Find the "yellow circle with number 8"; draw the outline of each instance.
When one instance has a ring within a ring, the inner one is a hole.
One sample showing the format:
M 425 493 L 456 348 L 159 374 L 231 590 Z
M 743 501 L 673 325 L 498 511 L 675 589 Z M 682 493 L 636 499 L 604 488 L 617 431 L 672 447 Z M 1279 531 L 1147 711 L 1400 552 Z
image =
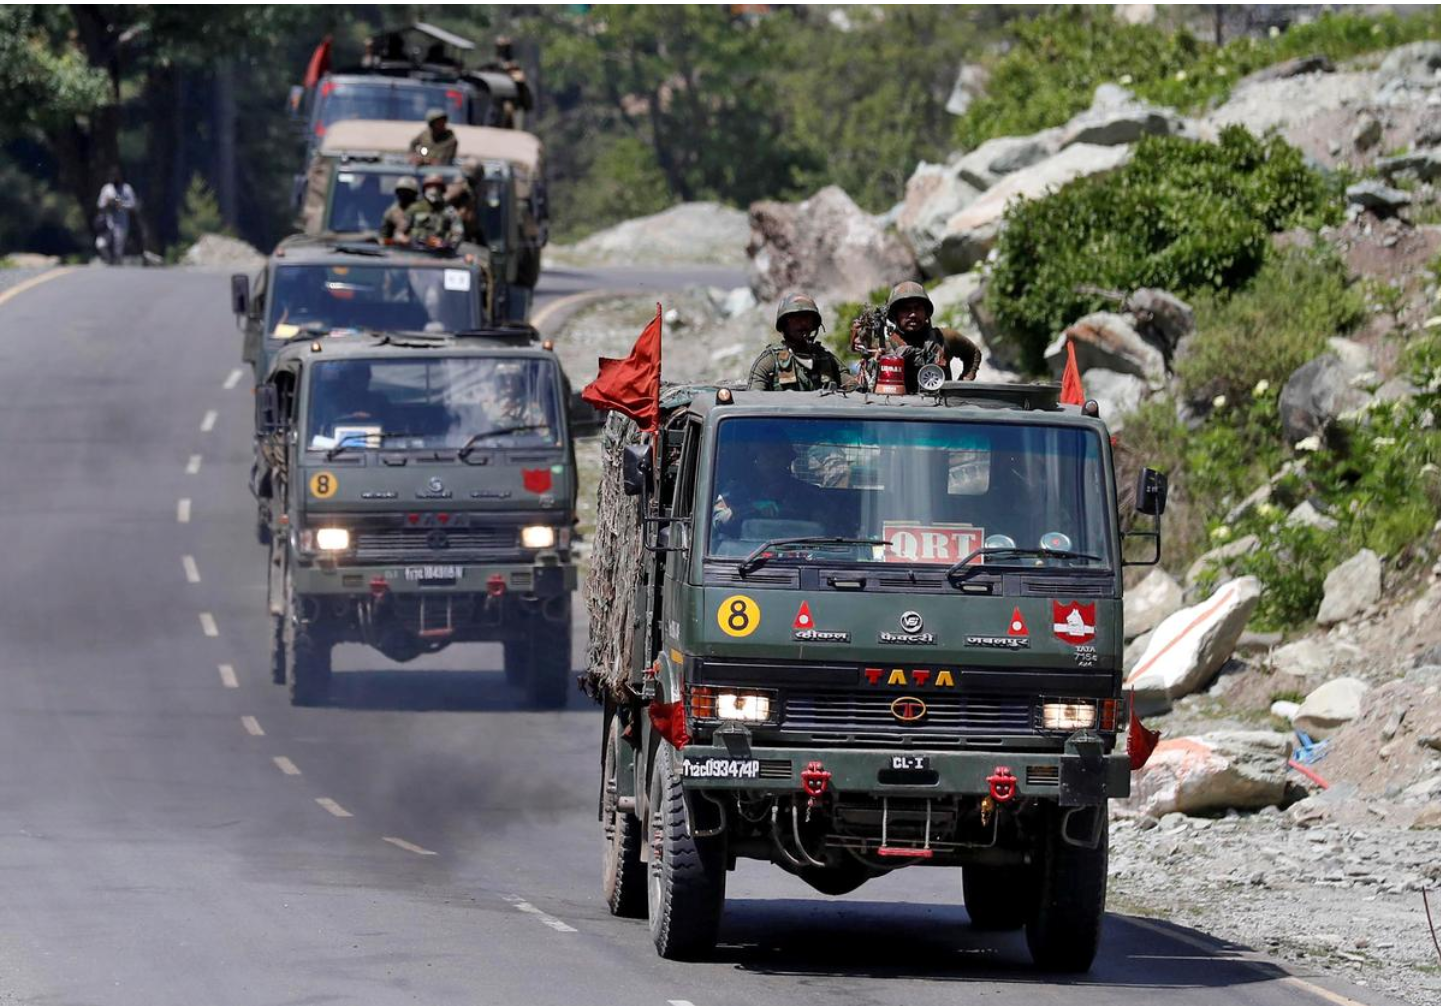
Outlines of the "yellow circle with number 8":
M 761 612 L 757 603 L 747 595 L 731 595 L 722 601 L 717 611 L 717 623 L 723 632 L 732 637 L 746 637 L 753 633 L 761 622 Z
M 334 474 L 328 471 L 321 471 L 313 474 L 309 481 L 309 489 L 312 496 L 319 499 L 328 499 L 334 496 L 338 490 L 338 480 Z

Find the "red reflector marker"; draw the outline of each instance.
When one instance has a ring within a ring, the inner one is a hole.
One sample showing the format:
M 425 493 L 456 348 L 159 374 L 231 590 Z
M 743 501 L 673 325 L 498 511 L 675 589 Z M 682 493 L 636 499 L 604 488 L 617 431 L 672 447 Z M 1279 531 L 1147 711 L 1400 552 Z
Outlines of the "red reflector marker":
M 498 597 L 504 594 L 506 589 L 505 579 L 503 575 L 498 573 L 490 576 L 486 582 L 487 593 L 493 597 Z

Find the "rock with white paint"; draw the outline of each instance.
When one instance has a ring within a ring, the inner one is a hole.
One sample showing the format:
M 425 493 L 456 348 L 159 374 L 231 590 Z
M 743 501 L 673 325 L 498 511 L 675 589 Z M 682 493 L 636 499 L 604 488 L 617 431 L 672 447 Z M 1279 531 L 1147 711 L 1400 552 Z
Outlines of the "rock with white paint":
M 1121 804 L 1124 808 L 1155 817 L 1171 813 L 1200 814 L 1234 809 L 1243 810 L 1280 805 L 1285 797 L 1287 760 L 1291 750 L 1288 735 L 1267 731 L 1222 731 L 1209 734 L 1160 741 L 1146 765 L 1132 776 L 1132 795 Z
M 1327 682 L 1306 696 L 1293 720 L 1297 728 L 1316 738 L 1329 736 L 1347 723 L 1361 715 L 1363 700 L 1369 686 L 1362 680 L 1352 677 L 1340 677 Z
M 1382 570 L 1379 556 L 1371 549 L 1362 549 L 1352 557 L 1330 571 L 1324 581 L 1324 596 L 1316 618 L 1319 625 L 1327 626 L 1342 622 L 1361 614 L 1380 600 L 1382 587 Z
M 1204 687 L 1231 656 L 1242 633 L 1261 596 L 1262 586 L 1258 578 L 1246 576 L 1223 583 L 1212 595 L 1200 604 L 1175 611 L 1154 630 L 1147 650 L 1126 680 L 1126 687 L 1132 689 L 1137 712 L 1143 714 L 1165 711 L 1177 699 Z
M 1183 592 L 1179 583 L 1163 569 L 1157 567 L 1138 584 L 1124 593 L 1124 636 L 1129 641 L 1153 629 L 1183 605 Z

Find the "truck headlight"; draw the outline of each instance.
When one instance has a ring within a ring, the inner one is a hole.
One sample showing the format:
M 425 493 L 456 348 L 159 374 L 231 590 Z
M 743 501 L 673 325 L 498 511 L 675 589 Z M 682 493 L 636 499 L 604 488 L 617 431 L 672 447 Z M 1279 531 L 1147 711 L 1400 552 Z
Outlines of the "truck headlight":
M 1047 702 L 1042 705 L 1043 728 L 1049 730 L 1079 730 L 1094 727 L 1096 720 L 1096 707 L 1094 701 L 1078 700 Z
M 321 551 L 346 551 L 350 546 L 350 534 L 347 528 L 324 527 L 315 530 L 314 537 L 316 548 Z
M 713 686 L 701 685 L 689 688 L 688 697 L 691 716 L 698 720 L 717 720 L 737 722 L 766 722 L 770 720 L 773 707 L 772 694 L 768 692 L 725 690 Z
M 556 539 L 555 529 L 550 526 L 536 525 L 523 527 L 520 534 L 522 546 L 529 549 L 545 549 L 554 547 Z

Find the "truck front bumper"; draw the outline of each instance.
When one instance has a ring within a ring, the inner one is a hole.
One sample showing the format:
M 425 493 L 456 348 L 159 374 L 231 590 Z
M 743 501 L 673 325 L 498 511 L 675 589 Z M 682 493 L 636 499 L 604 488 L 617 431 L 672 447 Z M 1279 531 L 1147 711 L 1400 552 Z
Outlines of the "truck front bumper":
M 690 744 L 682 750 L 685 789 L 739 791 L 751 794 L 780 795 L 804 790 L 803 772 L 824 772 L 829 791 L 838 794 L 926 798 L 994 795 L 994 780 L 1012 777 L 1015 796 L 1055 800 L 1063 806 L 1094 805 L 1130 795 L 1130 760 L 1123 749 L 1104 754 L 1096 743 L 1068 741 L 1064 751 L 1044 753 L 991 752 L 954 750 L 763 747 L 724 741 L 719 737 L 710 744 Z
M 379 591 L 401 594 L 494 594 L 498 592 L 543 599 L 558 597 L 573 592 L 577 585 L 577 568 L 571 563 L 541 563 L 504 562 L 414 565 L 294 565 L 291 571 L 296 594 L 309 596 L 372 595 Z M 421 573 L 453 573 L 459 575 L 422 578 Z

